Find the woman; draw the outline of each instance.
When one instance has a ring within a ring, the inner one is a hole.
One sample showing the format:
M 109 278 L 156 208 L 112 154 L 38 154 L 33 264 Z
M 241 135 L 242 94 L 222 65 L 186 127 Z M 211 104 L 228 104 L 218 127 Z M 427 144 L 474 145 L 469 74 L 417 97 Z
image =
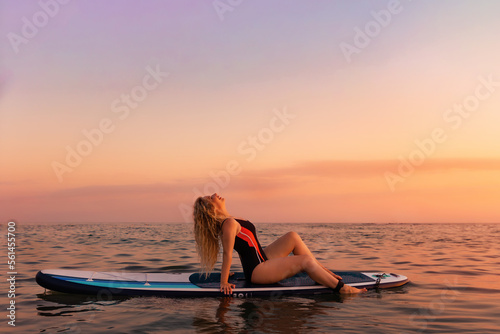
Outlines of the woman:
M 197 198 L 194 205 L 194 231 L 197 250 L 201 260 L 202 270 L 207 274 L 211 272 L 217 260 L 221 241 L 223 248 L 223 258 L 221 272 L 220 290 L 225 294 L 231 294 L 235 285 L 228 282 L 233 249 L 236 249 L 240 257 L 246 279 L 255 284 L 272 284 L 304 271 L 316 282 L 329 287 L 338 292 L 346 294 L 352 294 L 365 291 L 344 284 L 339 276 L 331 272 L 318 262 L 297 233 L 289 232 L 268 246 L 263 249 L 258 241 L 253 224 L 246 220 L 235 218 L 228 213 L 225 204 L 225 199 L 215 194 Z M 294 256 L 287 256 L 293 252 Z

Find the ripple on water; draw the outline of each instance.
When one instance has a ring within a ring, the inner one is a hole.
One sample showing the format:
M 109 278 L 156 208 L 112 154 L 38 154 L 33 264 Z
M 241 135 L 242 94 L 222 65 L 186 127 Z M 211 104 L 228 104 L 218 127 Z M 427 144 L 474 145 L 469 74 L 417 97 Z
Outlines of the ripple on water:
M 130 266 L 126 266 L 118 269 L 122 270 L 137 271 L 143 271 L 150 270 L 151 268 L 146 266 L 136 265 L 128 265 Z
M 442 275 L 449 275 L 468 276 L 477 276 L 482 275 L 482 273 L 477 271 L 465 270 L 444 270 L 439 273 Z
M 190 271 L 188 272 L 194 271 L 194 265 L 174 265 L 172 266 L 166 266 L 159 268 L 159 270 L 166 271 L 170 271 L 175 272 L 175 271 L 179 272 Z

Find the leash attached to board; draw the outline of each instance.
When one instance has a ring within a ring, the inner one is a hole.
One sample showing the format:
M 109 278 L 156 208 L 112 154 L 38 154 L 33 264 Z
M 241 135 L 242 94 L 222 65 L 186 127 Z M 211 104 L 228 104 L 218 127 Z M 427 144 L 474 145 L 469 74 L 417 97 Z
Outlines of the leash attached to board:
M 383 273 L 379 275 L 376 275 L 377 279 L 375 283 L 375 284 L 374 288 L 377 289 L 379 288 L 381 280 L 385 277 L 386 273 Z

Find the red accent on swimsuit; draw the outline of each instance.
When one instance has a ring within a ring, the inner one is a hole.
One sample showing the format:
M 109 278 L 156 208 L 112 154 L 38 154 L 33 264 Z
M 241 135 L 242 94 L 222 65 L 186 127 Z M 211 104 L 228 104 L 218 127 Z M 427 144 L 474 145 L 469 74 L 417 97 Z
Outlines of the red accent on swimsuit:
M 248 281 L 251 281 L 252 273 L 256 266 L 265 261 L 267 261 L 267 257 L 258 240 L 256 234 L 255 226 L 250 221 L 237 219 L 236 220 L 241 226 L 241 231 L 236 235 L 234 249 L 238 252 L 245 276 Z
M 260 246 L 259 242 L 256 239 L 255 235 L 249 230 L 241 226 L 241 230 L 240 233 L 236 236 L 246 241 L 249 247 L 254 248 L 258 254 L 262 262 L 266 261 L 265 260 L 258 246 Z

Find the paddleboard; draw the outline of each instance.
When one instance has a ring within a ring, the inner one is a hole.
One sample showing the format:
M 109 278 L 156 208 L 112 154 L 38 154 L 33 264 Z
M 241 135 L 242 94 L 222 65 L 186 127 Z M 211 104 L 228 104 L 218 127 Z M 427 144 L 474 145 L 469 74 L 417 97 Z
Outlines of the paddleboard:
M 220 273 L 213 273 L 207 276 L 197 273 L 144 273 L 122 272 L 102 272 L 56 269 L 40 270 L 36 276 L 36 282 L 41 286 L 50 290 L 75 294 L 97 294 L 103 296 L 149 296 L 180 297 L 216 297 L 225 296 L 219 290 L 220 278 Z M 332 289 L 318 284 L 311 279 L 306 273 L 300 273 L 292 277 L 274 284 L 264 285 L 253 284 L 246 281 L 242 272 L 238 272 L 231 276 L 228 281 L 236 286 L 232 293 L 232 297 L 249 297 L 295 295 L 308 295 L 334 293 Z M 382 289 L 396 287 L 406 284 L 409 280 L 406 276 L 397 274 L 372 271 L 343 271 L 335 273 L 342 277 L 344 283 L 359 288 L 378 288 Z

